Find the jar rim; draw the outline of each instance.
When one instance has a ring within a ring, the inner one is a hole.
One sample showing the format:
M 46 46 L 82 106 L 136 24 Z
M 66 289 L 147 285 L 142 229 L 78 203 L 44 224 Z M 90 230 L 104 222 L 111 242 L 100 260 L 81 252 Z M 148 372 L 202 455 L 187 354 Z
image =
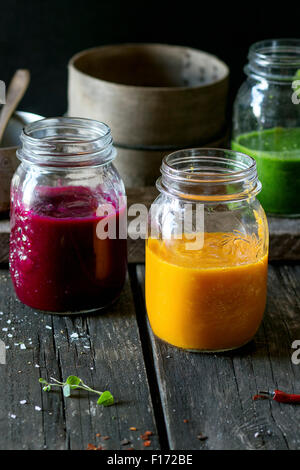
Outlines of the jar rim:
M 177 151 L 165 156 L 162 161 L 161 170 L 162 175 L 157 181 L 157 186 L 159 191 L 167 193 L 176 197 L 189 199 L 210 201 L 214 202 L 221 201 L 229 201 L 247 199 L 256 195 L 261 189 L 261 184 L 258 179 L 255 159 L 248 155 L 243 153 L 228 149 L 212 148 L 191 148 Z M 210 194 L 210 187 L 218 188 L 217 194 Z M 228 185 L 231 185 L 231 192 L 228 194 Z
M 28 124 L 23 128 L 23 132 L 26 138 L 39 143 L 40 139 L 29 134 L 43 129 L 48 128 L 53 124 L 53 127 L 63 127 L 67 125 L 70 127 L 76 128 L 80 127 L 86 129 L 88 124 L 90 129 L 91 128 L 95 130 L 104 131 L 101 135 L 102 138 L 110 134 L 111 131 L 109 126 L 102 122 L 88 118 L 72 117 L 54 117 L 50 118 L 45 118 L 32 122 Z M 95 136 L 94 138 L 82 138 L 82 142 L 92 142 L 97 140 L 100 138 Z M 75 143 L 80 141 L 74 140 Z
M 171 174 L 189 178 L 190 179 L 191 171 L 184 171 L 174 168 L 174 164 L 182 161 L 188 163 L 190 159 L 201 158 L 204 163 L 204 157 L 214 158 L 221 163 L 236 163 L 241 167 L 237 170 L 231 171 L 230 168 L 228 172 L 232 178 L 244 175 L 246 171 L 256 170 L 256 162 L 254 158 L 244 153 L 228 149 L 216 148 L 193 148 L 175 151 L 165 156 L 162 161 L 161 173 L 169 171 Z M 200 172 L 193 172 L 192 174 L 196 176 L 202 181 L 201 175 L 209 175 L 202 171 Z M 235 160 L 229 158 L 231 155 L 239 158 Z M 225 171 L 223 176 L 225 178 Z
M 17 150 L 17 155 L 19 159 L 42 166 L 50 167 L 55 166 L 67 167 L 86 166 L 96 166 L 105 164 L 113 160 L 116 154 L 113 144 L 110 127 L 106 124 L 92 119 L 73 117 L 56 117 L 52 118 L 46 118 L 30 123 L 24 127 L 20 138 L 23 146 Z
M 281 80 L 291 80 L 296 79 L 295 75 L 300 67 L 300 39 L 294 38 L 281 38 L 277 39 L 269 39 L 256 42 L 250 46 L 248 55 L 249 63 L 245 68 L 245 72 L 272 79 Z

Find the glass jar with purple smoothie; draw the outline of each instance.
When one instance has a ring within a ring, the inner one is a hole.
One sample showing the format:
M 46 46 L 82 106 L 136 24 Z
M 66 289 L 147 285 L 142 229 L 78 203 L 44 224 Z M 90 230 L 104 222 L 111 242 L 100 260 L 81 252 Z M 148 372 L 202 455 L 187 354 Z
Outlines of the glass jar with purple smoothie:
M 16 152 L 21 163 L 13 178 L 11 189 L 11 227 L 10 250 L 10 271 L 17 296 L 25 304 L 35 309 L 55 313 L 80 313 L 101 309 L 116 300 L 122 289 L 126 274 L 127 265 L 126 222 L 126 205 L 124 185 L 112 162 L 116 154 L 109 127 L 103 123 L 88 119 L 74 118 L 50 118 L 32 123 L 25 127 L 21 136 L 22 147 Z

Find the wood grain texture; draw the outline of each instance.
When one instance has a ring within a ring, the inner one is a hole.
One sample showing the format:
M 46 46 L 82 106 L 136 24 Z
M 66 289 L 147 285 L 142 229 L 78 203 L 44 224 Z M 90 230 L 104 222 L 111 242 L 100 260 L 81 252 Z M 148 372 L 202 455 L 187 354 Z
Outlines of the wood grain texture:
M 6 98 L 5 103 L 1 110 L 0 117 L 0 144 L 8 123 L 12 115 L 15 111 L 17 109 L 18 105 L 27 89 L 30 81 L 30 74 L 29 70 L 25 69 L 18 69 L 14 74 L 9 84 L 6 94 Z
M 290 219 L 269 217 L 270 247 L 269 260 L 300 260 L 300 219 Z M 128 203 L 128 207 L 135 203 L 144 204 L 148 209 L 158 194 L 157 188 L 152 187 L 130 188 L 127 189 Z M 128 238 L 128 258 L 130 263 L 144 263 L 145 249 L 143 239 L 134 240 Z M 9 250 L 9 220 L 0 220 L 0 263 L 7 263 Z M 129 217 L 128 224 L 133 219 Z
M 159 444 L 143 357 L 133 300 L 128 281 L 119 301 L 108 310 L 97 315 L 76 317 L 52 316 L 38 313 L 17 301 L 14 294 L 7 270 L 0 270 L 0 313 L 0 337 L 9 348 L 6 352 L 8 364 L 0 366 L 0 449 L 85 449 L 89 443 L 102 445 L 107 449 L 125 449 L 132 446 L 137 449 L 145 449 L 139 435 L 150 429 L 155 434 L 151 438 L 152 445 L 147 449 L 158 449 Z M 64 379 L 73 374 L 77 375 L 92 387 L 102 391 L 108 389 L 113 393 L 117 402 L 113 407 L 104 408 L 96 405 L 96 395 L 73 391 L 72 398 L 65 399 L 60 390 L 55 392 L 43 392 L 38 381 L 38 377 Z M 108 441 L 96 436 L 97 432 L 104 436 L 111 436 Z M 131 442 L 125 446 L 120 443 L 125 439 Z M 19 342 L 24 342 L 26 349 L 21 349 Z M 136 427 L 138 431 L 129 431 L 130 426 Z M 26 404 L 20 404 L 21 400 L 26 400 Z M 74 333 L 78 334 L 78 338 L 74 338 Z M 35 406 L 41 407 L 36 411 Z
M 0 263 L 7 263 L 9 258 L 9 245 L 10 229 L 10 225 L 9 220 L 0 220 Z
M 269 265 L 268 304 L 263 324 L 253 341 L 239 350 L 231 352 L 215 354 L 205 354 L 189 353 L 166 344 L 154 337 L 148 325 L 150 338 L 153 351 L 153 359 L 156 371 L 170 447 L 172 449 L 300 449 L 300 406 L 279 404 L 271 401 L 253 401 L 252 396 L 261 390 L 278 388 L 291 393 L 300 393 L 300 365 L 292 365 L 291 356 L 294 351 L 291 347 L 293 340 L 300 340 L 300 266 L 275 266 Z M 144 266 L 137 266 L 137 278 L 142 289 L 144 285 Z M 208 437 L 205 441 L 196 438 L 200 433 Z
M 9 211 L 10 203 L 10 183 L 15 171 L 19 165 L 19 161 L 17 160 L 16 153 L 17 147 L 12 147 L 4 148 L 0 147 L 0 214 L 4 212 Z M 0 255 L 1 257 L 1 250 Z
M 268 217 L 270 236 L 270 260 L 289 260 L 300 261 L 300 218 L 284 218 Z

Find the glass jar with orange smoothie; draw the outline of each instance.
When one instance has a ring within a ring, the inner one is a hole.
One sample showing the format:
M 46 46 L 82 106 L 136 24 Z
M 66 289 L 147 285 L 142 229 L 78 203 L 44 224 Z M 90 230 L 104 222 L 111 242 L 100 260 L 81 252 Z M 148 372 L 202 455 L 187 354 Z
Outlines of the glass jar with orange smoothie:
M 266 302 L 268 254 L 268 228 L 265 213 L 256 197 L 262 187 L 257 176 L 255 160 L 250 156 L 229 150 L 213 149 L 193 149 L 174 152 L 163 159 L 161 170 L 162 175 L 156 183 L 160 194 L 151 206 L 148 236 L 146 244 L 146 303 L 148 316 L 154 335 L 173 345 L 187 350 L 208 352 L 229 350 L 240 347 L 252 339 L 259 327 L 262 320 Z

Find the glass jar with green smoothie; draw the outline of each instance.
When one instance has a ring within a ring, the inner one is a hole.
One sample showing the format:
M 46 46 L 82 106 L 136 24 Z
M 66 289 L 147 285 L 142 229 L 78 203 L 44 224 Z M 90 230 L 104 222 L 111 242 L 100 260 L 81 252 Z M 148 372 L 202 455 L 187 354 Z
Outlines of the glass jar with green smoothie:
M 247 78 L 239 90 L 234 105 L 233 130 L 232 149 L 255 157 L 259 178 L 262 183 L 262 190 L 259 197 L 261 203 L 266 211 L 270 214 L 285 216 L 300 216 L 300 39 L 278 39 L 262 41 L 254 44 L 250 47 L 248 58 L 249 62 L 245 68 Z

